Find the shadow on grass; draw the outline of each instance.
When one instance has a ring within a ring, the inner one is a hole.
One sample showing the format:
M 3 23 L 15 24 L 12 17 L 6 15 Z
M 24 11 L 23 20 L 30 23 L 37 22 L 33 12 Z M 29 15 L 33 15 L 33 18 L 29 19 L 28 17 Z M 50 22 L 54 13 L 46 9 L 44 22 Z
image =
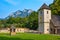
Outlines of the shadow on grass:
M 0 37 L 0 40 L 34 40 L 32 39 L 26 39 L 18 38 L 14 38 L 10 37 L 12 38 L 8 37 Z

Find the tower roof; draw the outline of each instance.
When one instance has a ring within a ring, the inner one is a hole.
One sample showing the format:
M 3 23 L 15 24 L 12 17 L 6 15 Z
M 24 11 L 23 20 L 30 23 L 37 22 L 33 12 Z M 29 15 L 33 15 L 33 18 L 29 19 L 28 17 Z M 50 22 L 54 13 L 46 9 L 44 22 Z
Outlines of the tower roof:
M 50 7 L 48 6 L 44 3 L 41 7 L 40 9 L 49 9 L 50 11 Z

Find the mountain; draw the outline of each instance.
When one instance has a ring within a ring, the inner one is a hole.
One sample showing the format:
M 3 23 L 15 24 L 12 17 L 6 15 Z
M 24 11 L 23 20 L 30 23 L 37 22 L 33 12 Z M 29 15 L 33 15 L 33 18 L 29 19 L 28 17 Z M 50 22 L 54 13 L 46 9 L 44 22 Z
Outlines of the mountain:
M 4 18 L 0 18 L 0 20 L 4 20 Z
M 0 20 L 2 20 L 1 17 Z
M 14 17 L 23 17 L 21 18 L 28 16 L 32 13 L 32 10 L 31 9 L 27 10 L 29 9 L 24 9 L 23 11 L 17 10 L 17 11 L 12 13 L 7 17 L 5 18 Z

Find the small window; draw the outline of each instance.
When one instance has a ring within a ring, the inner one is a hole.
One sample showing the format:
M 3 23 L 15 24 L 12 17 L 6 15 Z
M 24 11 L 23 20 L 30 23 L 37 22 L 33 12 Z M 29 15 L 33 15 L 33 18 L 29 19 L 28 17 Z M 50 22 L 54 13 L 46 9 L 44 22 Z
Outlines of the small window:
M 49 29 L 52 31 L 54 29 Z
M 42 14 L 42 11 L 39 13 Z
M 46 30 L 49 31 L 49 29 Z
M 47 13 L 48 15 L 48 10 Z
M 12 32 L 12 29 L 9 30 Z
M 13 32 L 15 32 L 15 29 L 13 29 Z
M 42 17 L 39 18 L 42 19 Z

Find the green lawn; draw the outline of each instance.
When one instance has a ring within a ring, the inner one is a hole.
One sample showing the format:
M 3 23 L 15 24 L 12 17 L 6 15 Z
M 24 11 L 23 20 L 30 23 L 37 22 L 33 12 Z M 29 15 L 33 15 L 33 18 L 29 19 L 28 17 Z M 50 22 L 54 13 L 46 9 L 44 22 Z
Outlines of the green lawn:
M 13 36 L 11 36 L 8 34 L 0 33 L 0 40 L 60 40 L 60 36 L 54 35 L 42 34 L 38 34 L 26 33 L 20 33 Z

